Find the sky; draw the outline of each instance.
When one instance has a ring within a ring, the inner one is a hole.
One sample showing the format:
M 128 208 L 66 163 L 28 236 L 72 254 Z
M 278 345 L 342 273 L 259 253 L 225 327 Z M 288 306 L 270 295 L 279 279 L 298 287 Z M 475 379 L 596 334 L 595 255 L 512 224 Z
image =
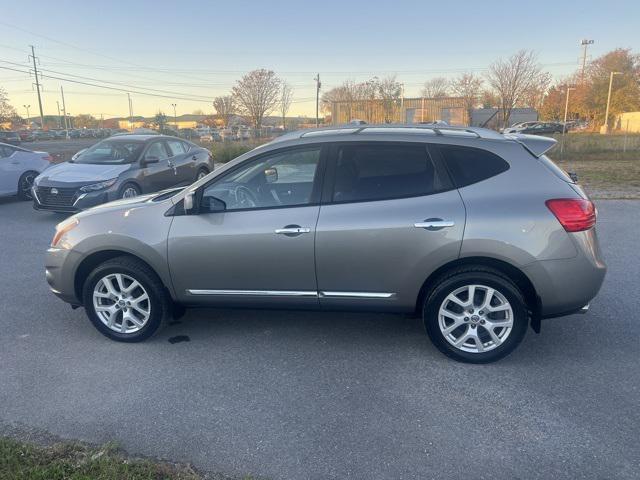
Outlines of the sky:
M 127 91 L 131 92 L 134 115 L 151 116 L 160 111 L 172 116 L 174 102 L 178 116 L 200 110 L 212 114 L 212 98 L 229 93 L 235 81 L 248 71 L 258 68 L 271 69 L 294 87 L 294 98 L 289 115 L 315 115 L 315 75 L 319 72 L 324 92 L 344 81 L 395 75 L 404 85 L 406 97 L 417 96 L 424 81 L 439 76 L 453 78 L 466 71 L 482 74 L 492 62 L 522 49 L 534 50 L 542 66 L 558 80 L 578 69 L 581 55 L 580 39 L 594 39 L 588 53 L 591 60 L 617 47 L 630 48 L 640 54 L 640 1 L 460 1 L 381 1 L 375 0 L 255 1 L 237 0 L 215 1 L 135 1 L 0 0 L 0 85 L 23 117 L 29 104 L 31 117 L 38 114 L 38 103 L 29 64 L 30 45 L 34 46 L 42 74 L 57 78 L 42 77 L 44 114 L 57 114 L 56 100 L 61 103 L 60 86 L 64 86 L 67 111 L 73 115 L 84 113 L 106 118 L 128 115 Z

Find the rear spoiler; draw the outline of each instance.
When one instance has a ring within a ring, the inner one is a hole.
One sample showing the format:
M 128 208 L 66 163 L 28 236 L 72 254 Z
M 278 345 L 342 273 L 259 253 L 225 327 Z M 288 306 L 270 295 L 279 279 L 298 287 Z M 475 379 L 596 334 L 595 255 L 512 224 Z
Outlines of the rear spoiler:
M 523 145 L 526 150 L 536 157 L 539 158 L 556 145 L 557 141 L 553 138 L 524 134 L 504 134 L 504 137 L 514 140 Z

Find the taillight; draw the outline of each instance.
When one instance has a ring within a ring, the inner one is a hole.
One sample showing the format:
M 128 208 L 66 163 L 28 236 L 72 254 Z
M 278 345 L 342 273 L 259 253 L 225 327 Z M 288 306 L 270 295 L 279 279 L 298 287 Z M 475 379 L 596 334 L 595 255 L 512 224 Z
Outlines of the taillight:
M 596 222 L 596 210 L 594 205 L 591 201 L 584 199 L 552 199 L 545 202 L 547 206 L 556 217 L 567 232 L 577 232 L 587 230 L 593 227 Z

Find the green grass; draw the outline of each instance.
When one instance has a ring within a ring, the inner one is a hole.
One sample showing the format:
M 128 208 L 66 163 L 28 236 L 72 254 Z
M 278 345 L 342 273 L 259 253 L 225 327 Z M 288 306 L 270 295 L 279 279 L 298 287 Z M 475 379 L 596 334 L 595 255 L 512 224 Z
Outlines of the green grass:
M 216 164 L 226 163 L 241 155 L 270 140 L 270 138 L 262 141 L 257 140 L 246 142 L 235 142 L 201 143 L 202 146 L 210 150 Z
M 48 446 L 40 446 L 29 444 L 6 438 L 0 438 L 0 480 L 138 480 L 199 480 L 203 478 L 188 466 L 141 459 L 133 459 L 125 456 L 111 443 L 98 448 L 88 446 L 78 443 L 58 443 Z

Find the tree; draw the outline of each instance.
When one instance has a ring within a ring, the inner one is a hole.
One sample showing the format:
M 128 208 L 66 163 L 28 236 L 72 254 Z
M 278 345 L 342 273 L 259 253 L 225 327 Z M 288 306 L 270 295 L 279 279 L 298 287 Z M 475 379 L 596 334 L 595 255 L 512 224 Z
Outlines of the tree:
M 421 92 L 422 97 L 427 98 L 441 98 L 449 96 L 449 82 L 446 78 L 442 77 L 437 77 L 432 79 L 425 82 L 423 88 Z
M 232 94 L 238 108 L 239 112 L 248 117 L 255 128 L 261 128 L 264 117 L 273 111 L 278 105 L 281 81 L 272 70 L 260 69 L 248 73 L 238 80 L 232 90 Z
M 221 120 L 224 127 L 228 126 L 231 116 L 235 114 L 236 109 L 234 99 L 230 94 L 226 96 L 219 96 L 215 98 L 213 102 L 213 106 L 217 114 Z
M 566 85 L 557 84 L 551 87 L 544 98 L 543 103 L 540 109 L 540 115 L 542 119 L 558 121 L 563 120 L 566 98 Z
M 283 81 L 280 96 L 280 111 L 282 115 L 282 121 L 283 129 L 286 129 L 286 115 L 289 110 L 293 97 L 293 90 L 291 86 L 287 83 Z
M 98 126 L 98 122 L 92 115 L 88 114 L 80 114 L 76 116 L 73 121 L 74 128 L 95 128 Z
M 498 96 L 502 115 L 503 126 L 507 128 L 512 110 L 523 100 L 527 92 L 535 86 L 541 84 L 543 78 L 549 75 L 542 71 L 535 54 L 531 51 L 521 50 L 507 59 L 500 59 L 490 65 L 487 75 L 488 82 Z
M 483 79 L 471 73 L 464 73 L 450 83 L 453 94 L 463 99 L 465 108 L 466 110 L 469 124 L 471 124 L 472 112 L 478 103 L 480 98 L 481 88 L 483 84 Z
M 394 113 L 402 94 L 402 84 L 396 80 L 396 76 L 392 76 L 381 79 L 377 83 L 377 89 L 379 98 L 382 100 L 382 104 L 384 115 L 384 122 L 389 123 L 393 122 L 395 118 Z
M 17 113 L 14 107 L 9 103 L 9 99 L 7 93 L 4 89 L 0 87 L 0 123 L 9 122 L 13 121 L 13 119 L 17 117 Z
M 479 102 L 482 108 L 494 108 L 499 106 L 500 102 L 499 98 L 495 92 L 489 89 L 483 89 L 480 93 L 480 97 Z
M 157 125 L 158 129 L 161 130 L 165 129 L 167 122 L 167 116 L 161 111 L 160 111 L 155 115 L 154 120 L 155 125 Z
M 640 56 L 631 54 L 629 49 L 616 49 L 598 58 L 592 62 L 588 69 L 582 108 L 582 114 L 595 120 L 597 124 L 603 124 L 605 113 L 611 72 L 618 72 L 622 74 L 614 75 L 612 84 L 610 108 L 609 112 L 612 117 L 619 113 L 626 111 L 636 111 L 640 109 Z

